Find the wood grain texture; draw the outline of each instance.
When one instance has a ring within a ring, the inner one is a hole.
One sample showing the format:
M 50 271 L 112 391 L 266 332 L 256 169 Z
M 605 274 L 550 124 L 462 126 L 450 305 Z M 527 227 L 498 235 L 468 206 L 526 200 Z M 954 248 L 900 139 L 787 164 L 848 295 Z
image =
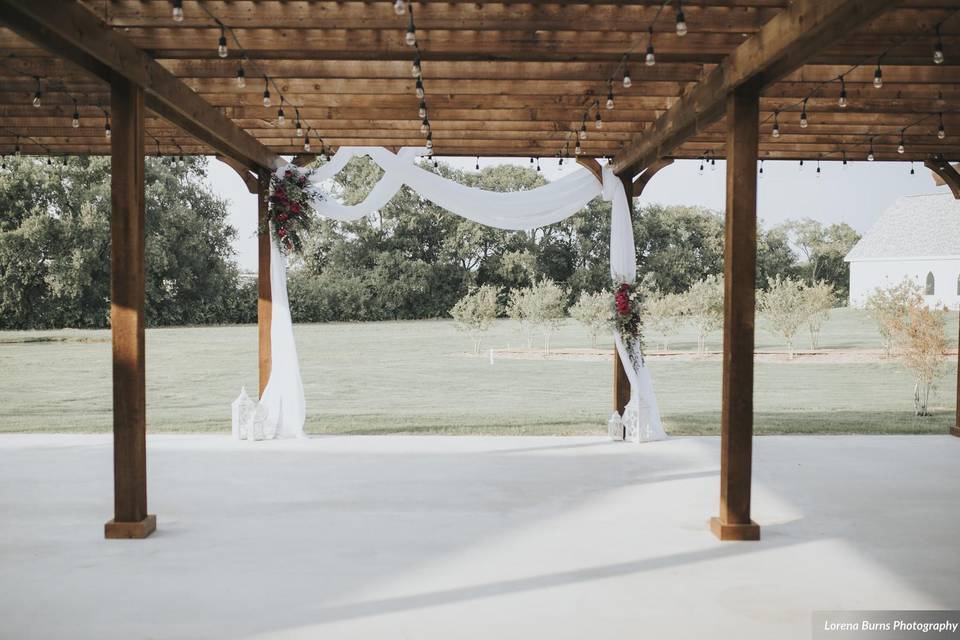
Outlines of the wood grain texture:
M 271 259 L 270 235 L 267 231 L 258 234 L 258 351 L 259 373 L 259 394 L 262 395 L 270 376 L 271 367 L 272 292 L 270 279 Z M 262 225 L 267 219 L 269 208 L 268 198 L 270 187 L 270 173 L 261 169 L 258 176 L 258 225 Z
M 142 90 L 125 78 L 114 76 L 111 80 L 111 106 L 113 117 L 111 188 L 111 319 L 113 374 L 114 519 L 105 532 L 110 538 L 111 530 L 147 519 L 145 357 L 145 292 L 144 131 L 143 127 L 144 101 Z
M 713 532 L 735 531 L 750 525 L 753 422 L 753 391 L 755 324 L 755 287 L 757 240 L 757 174 L 759 93 L 757 86 L 741 85 L 728 98 L 726 104 L 727 133 L 726 202 L 724 271 L 724 315 L 722 381 L 720 488 L 720 514 Z

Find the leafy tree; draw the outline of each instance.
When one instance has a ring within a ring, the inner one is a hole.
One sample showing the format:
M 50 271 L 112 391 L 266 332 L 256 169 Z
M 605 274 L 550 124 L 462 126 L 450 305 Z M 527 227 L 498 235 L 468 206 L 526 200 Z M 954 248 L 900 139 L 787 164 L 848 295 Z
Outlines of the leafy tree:
M 534 314 L 532 289 L 529 287 L 521 287 L 510 291 L 509 298 L 506 308 L 507 317 L 517 321 L 526 340 L 527 344 L 527 348 L 532 348 L 535 331 L 535 326 L 532 319 Z
M 668 348 L 670 338 L 678 332 L 684 321 L 686 303 L 683 295 L 679 294 L 668 293 L 648 296 L 646 302 L 646 311 L 644 323 L 659 338 L 663 351 Z
M 611 302 L 612 294 L 605 291 L 594 293 L 588 293 L 583 291 L 578 300 L 569 310 L 571 317 L 585 327 L 591 338 L 592 347 L 597 347 L 597 339 L 599 334 L 610 330 Z
M 712 333 L 722 328 L 724 316 L 724 285 L 721 275 L 711 275 L 693 284 L 683 296 L 685 313 L 697 331 L 698 337 L 698 354 L 704 354 L 706 350 L 706 338 Z
M 806 300 L 805 285 L 801 281 L 790 278 L 782 278 L 778 276 L 771 280 L 768 290 L 759 292 L 759 308 L 773 332 L 785 340 L 790 360 L 794 358 L 794 339 L 796 334 L 809 318 L 809 313 L 805 304 Z
M 830 310 L 836 305 L 837 299 L 832 285 L 823 281 L 818 281 L 813 286 L 803 287 L 803 304 L 807 317 L 806 321 L 809 333 L 811 349 L 817 349 L 819 345 L 819 336 L 823 323 L 828 319 Z
M 536 283 L 529 289 L 528 298 L 528 321 L 535 330 L 539 329 L 544 337 L 544 354 L 549 354 L 550 335 L 558 329 L 566 316 L 567 293 L 563 288 L 551 280 L 545 279 Z
M 655 289 L 667 293 L 681 293 L 706 277 L 722 273 L 724 242 L 723 219 L 719 213 L 700 207 L 669 207 L 654 204 L 642 207 L 634 217 L 634 232 L 638 258 L 638 277 L 643 278 L 647 273 L 653 276 Z
M 843 298 L 849 294 L 849 266 L 843 259 L 860 238 L 859 234 L 846 223 L 834 224 L 827 226 L 820 222 L 807 218 L 799 220 L 791 220 L 780 226 L 779 230 L 786 233 L 806 261 L 801 266 L 803 274 L 810 284 L 823 280 L 833 285 Z
M 932 310 L 923 305 L 922 300 L 912 298 L 904 314 L 897 316 L 892 326 L 901 362 L 915 376 L 914 398 L 915 416 L 927 416 L 931 415 L 928 409 L 930 392 L 934 381 L 944 366 L 944 355 L 947 345 L 944 323 L 945 309 Z
M 912 280 L 905 278 L 899 283 L 886 288 L 876 288 L 866 301 L 865 308 L 877 324 L 887 358 L 891 355 L 897 330 L 910 308 L 920 305 L 923 301 L 919 286 Z
M 482 336 L 490 328 L 497 316 L 498 305 L 496 289 L 490 285 L 484 285 L 460 299 L 450 311 L 458 330 L 468 333 L 474 341 L 474 354 L 479 353 Z

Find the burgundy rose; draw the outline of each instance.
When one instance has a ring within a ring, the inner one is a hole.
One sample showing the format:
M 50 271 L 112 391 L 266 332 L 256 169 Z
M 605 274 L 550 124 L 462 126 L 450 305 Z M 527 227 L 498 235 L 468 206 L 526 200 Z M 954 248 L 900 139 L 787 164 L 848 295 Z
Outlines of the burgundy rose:
M 277 233 L 279 237 L 284 238 L 287 234 L 286 229 L 282 227 L 278 228 Z
M 299 214 L 301 211 L 301 207 L 299 203 L 297 202 L 293 202 L 290 206 L 290 210 L 291 210 L 293 214 Z
M 285 222 L 288 218 L 289 216 L 285 213 L 281 213 L 277 215 L 277 220 L 280 222 Z

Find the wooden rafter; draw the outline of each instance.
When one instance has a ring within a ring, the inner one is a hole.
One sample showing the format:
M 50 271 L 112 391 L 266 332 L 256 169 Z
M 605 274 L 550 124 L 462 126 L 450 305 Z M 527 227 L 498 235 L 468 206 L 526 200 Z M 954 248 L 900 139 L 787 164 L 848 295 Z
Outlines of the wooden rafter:
M 101 79 L 109 81 L 113 76 L 124 77 L 144 90 L 148 108 L 223 154 L 252 166 L 276 167 L 279 160 L 277 155 L 237 126 L 144 52 L 132 44 L 127 37 L 111 28 L 82 5 L 51 0 L 4 0 L 0 5 L 0 20 L 20 35 L 42 47 L 73 62 Z
M 924 161 L 925 166 L 933 172 L 935 176 L 939 178 L 938 184 L 946 184 L 951 190 L 956 199 L 960 199 L 960 174 L 955 167 L 952 166 L 941 157 L 937 159 Z
M 749 84 L 760 90 L 796 69 L 828 45 L 849 34 L 852 30 L 896 4 L 896 0 L 797 0 L 761 28 L 759 32 L 739 46 L 700 83 L 696 85 L 654 123 L 652 127 L 615 156 L 613 166 L 614 172 L 629 174 L 670 153 L 687 139 L 724 116 L 725 97 L 738 87 Z

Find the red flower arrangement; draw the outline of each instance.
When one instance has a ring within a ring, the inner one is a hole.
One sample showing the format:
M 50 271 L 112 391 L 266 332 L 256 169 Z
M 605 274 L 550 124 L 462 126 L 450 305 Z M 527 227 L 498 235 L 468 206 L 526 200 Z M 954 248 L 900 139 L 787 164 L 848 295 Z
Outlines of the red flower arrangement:
M 283 253 L 298 252 L 303 248 L 303 233 L 310 228 L 314 213 L 310 202 L 319 197 L 310 180 L 310 172 L 291 169 L 287 169 L 280 174 L 274 173 L 271 179 L 271 194 L 269 198 L 269 208 L 267 218 L 261 225 L 260 233 L 273 233 Z
M 643 352 L 642 317 L 644 297 L 641 291 L 636 285 L 624 282 L 619 284 L 614 293 L 613 316 L 613 326 L 625 344 L 631 360 L 635 367 L 643 363 Z

